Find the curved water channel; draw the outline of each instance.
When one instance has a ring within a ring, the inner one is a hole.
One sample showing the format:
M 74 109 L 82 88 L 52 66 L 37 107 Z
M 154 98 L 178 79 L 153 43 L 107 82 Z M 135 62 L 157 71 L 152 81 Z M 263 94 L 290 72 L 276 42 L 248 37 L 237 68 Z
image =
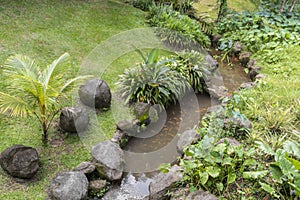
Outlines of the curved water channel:
M 155 169 L 162 163 L 169 163 L 176 160 L 180 156 L 176 149 L 177 142 L 181 133 L 186 130 L 191 129 L 195 126 L 198 125 L 201 118 L 206 112 L 207 108 L 219 104 L 217 100 L 210 98 L 209 94 L 188 94 L 183 101 L 178 104 L 169 107 L 166 112 L 161 114 L 161 119 L 155 126 L 148 128 L 145 134 L 151 135 L 152 136 L 147 138 L 143 137 L 141 138 L 134 137 L 130 139 L 124 148 L 125 154 L 125 160 L 126 164 L 125 169 L 126 172 L 120 186 L 109 191 L 103 199 L 144 199 L 148 194 L 148 187 L 151 181 L 151 177 L 156 174 Z M 251 81 L 246 75 L 243 67 L 240 66 L 237 60 L 231 59 L 229 63 L 219 61 L 218 59 L 219 65 L 218 71 L 222 79 L 220 80 L 225 87 L 231 92 L 238 88 L 243 83 Z M 214 52 L 214 54 L 218 54 L 218 52 Z

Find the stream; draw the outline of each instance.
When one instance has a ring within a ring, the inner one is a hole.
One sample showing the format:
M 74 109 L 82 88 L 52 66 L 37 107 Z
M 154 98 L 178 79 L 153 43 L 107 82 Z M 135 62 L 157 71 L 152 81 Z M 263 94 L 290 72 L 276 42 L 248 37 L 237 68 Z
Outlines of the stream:
M 219 104 L 217 100 L 210 98 L 209 94 L 195 94 L 191 91 L 177 104 L 169 107 L 164 111 L 159 113 L 159 121 L 153 125 L 149 125 L 141 137 L 135 137 L 131 138 L 123 149 L 125 154 L 125 170 L 124 177 L 120 185 L 110 191 L 103 199 L 107 199 L 112 198 L 117 200 L 128 199 L 143 199 L 149 194 L 148 187 L 151 182 L 151 178 L 155 175 L 160 164 L 165 163 L 173 163 L 180 155 L 177 151 L 176 147 L 180 134 L 198 125 L 202 117 L 206 112 L 207 108 Z M 228 90 L 228 92 L 232 92 L 239 87 L 243 83 L 251 81 L 246 75 L 242 66 L 240 66 L 238 60 L 234 58 L 230 60 L 230 63 L 225 62 L 221 62 L 220 58 L 216 60 L 220 63 L 218 70 L 222 78 L 218 84 L 224 85 Z M 218 55 L 220 52 L 213 51 L 213 55 Z M 150 135 L 150 137 L 145 137 L 146 135 Z

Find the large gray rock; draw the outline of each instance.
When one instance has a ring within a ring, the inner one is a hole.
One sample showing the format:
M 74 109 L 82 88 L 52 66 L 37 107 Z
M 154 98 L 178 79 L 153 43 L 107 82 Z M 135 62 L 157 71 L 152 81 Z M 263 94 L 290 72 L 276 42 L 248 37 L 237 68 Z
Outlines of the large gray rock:
M 88 114 L 84 109 L 77 107 L 67 107 L 62 109 L 60 117 L 59 126 L 65 131 L 71 133 L 76 133 L 85 131 L 87 129 L 89 122 L 89 118 Z
M 203 65 L 203 69 L 208 71 L 211 72 L 217 69 L 219 65 L 218 63 L 212 56 L 208 55 L 205 57 L 205 61 Z
M 177 186 L 175 184 L 183 178 L 182 168 L 178 166 L 172 166 L 169 171 L 168 173 L 160 173 L 156 176 L 152 179 L 154 179 L 152 183 L 150 183 L 149 188 L 149 198 L 152 200 L 159 200 L 168 198 L 166 196 L 166 194 L 167 192 Z
M 52 200 L 83 200 L 87 199 L 88 189 L 88 181 L 84 173 L 80 172 L 63 172 L 59 174 L 51 181 L 50 185 L 47 190 L 47 195 L 48 193 L 47 199 Z
M 3 151 L 0 155 L 0 164 L 4 171 L 5 171 L 10 175 L 17 178 L 28 179 L 32 178 L 38 171 L 39 169 L 39 159 L 37 151 L 34 148 L 21 145 L 15 145 Z
M 94 162 L 99 173 L 102 177 L 110 181 L 118 180 L 121 179 L 123 173 L 124 163 L 125 163 L 124 158 L 124 153 L 120 147 L 115 143 L 109 140 L 104 141 L 97 144 L 92 148 L 92 154 L 93 162 Z
M 217 86 L 211 85 L 213 86 L 206 89 L 208 90 L 211 97 L 216 99 L 220 99 L 228 96 L 229 95 L 228 90 L 225 86 Z
M 81 172 L 85 174 L 90 174 L 94 172 L 96 168 L 95 164 L 94 164 L 90 162 L 83 162 L 79 164 L 75 169 L 75 171 L 77 171 Z
M 182 154 L 185 147 L 188 147 L 199 139 L 200 135 L 198 134 L 196 130 L 189 130 L 185 131 L 181 134 L 179 139 L 177 143 L 177 149 L 178 153 Z
M 229 117 L 231 118 L 226 118 L 224 121 L 224 123 L 225 127 L 230 129 L 231 128 L 235 127 L 237 128 L 241 128 L 248 129 L 248 130 L 252 128 L 252 124 L 251 122 L 248 118 L 244 117 Z
M 95 79 L 88 80 L 84 83 L 86 84 L 80 86 L 79 91 L 78 91 L 81 102 L 86 105 L 90 107 L 99 109 L 106 108 L 110 108 L 111 104 L 111 92 L 109 87 L 106 82 L 97 78 L 93 78 Z

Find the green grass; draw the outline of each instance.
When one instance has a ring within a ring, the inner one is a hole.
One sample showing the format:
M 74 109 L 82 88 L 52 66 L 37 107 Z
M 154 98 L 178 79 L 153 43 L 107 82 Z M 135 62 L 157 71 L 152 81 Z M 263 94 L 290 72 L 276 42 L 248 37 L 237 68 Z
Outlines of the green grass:
M 210 20 L 215 21 L 217 18 L 219 5 L 217 4 L 217 0 L 201 0 L 194 3 L 193 6 L 196 10 L 196 15 L 202 18 L 207 18 L 205 19 Z M 259 1 L 255 0 L 228 0 L 228 8 L 239 12 L 244 10 L 251 11 L 257 10 L 259 5 Z
M 244 91 L 242 94 L 246 104 L 242 106 L 243 111 L 242 112 L 253 121 L 253 128 L 249 134 L 249 141 L 252 142 L 255 140 L 262 140 L 267 142 L 275 148 L 280 147 L 285 140 L 289 138 L 293 140 L 299 141 L 300 137 L 300 78 L 300 72 L 298 56 L 300 53 L 300 46 L 292 46 L 287 49 L 283 49 L 274 53 L 280 60 L 280 62 L 276 64 L 267 64 L 262 62 L 258 63 L 263 67 L 262 73 L 266 74 L 267 78 L 261 82 L 259 87 L 257 87 L 252 90 Z
M 24 54 L 33 58 L 42 65 L 50 62 L 65 52 L 70 53 L 72 59 L 73 69 L 73 74 L 75 75 L 81 62 L 98 44 L 114 35 L 124 31 L 145 26 L 144 13 L 137 9 L 116 1 L 95 0 L 83 1 L 72 0 L 66 1 L 55 0 L 23 1 L 1 1 L 0 10 L 0 66 L 3 65 L 8 56 L 16 54 Z M 51 179 L 59 172 L 65 170 L 71 170 L 81 162 L 90 160 L 91 156 L 88 147 L 112 135 L 115 127 L 113 119 L 112 111 L 108 111 L 99 115 L 95 125 L 101 127 L 106 135 L 97 135 L 99 132 L 89 133 L 89 139 L 90 143 L 80 140 L 78 136 L 74 135 L 69 136 L 61 135 L 52 127 L 50 131 L 50 138 L 58 140 L 64 140 L 62 144 L 56 147 L 51 146 L 43 147 L 41 140 L 42 134 L 40 126 L 34 118 L 21 119 L 0 115 L 0 127 L 1 129 L 0 138 L 1 143 L 0 152 L 12 145 L 17 144 L 22 144 L 35 147 L 39 152 L 41 163 L 41 169 L 38 174 L 36 182 L 21 184 L 17 183 L 12 180 L 0 169 L 0 200 L 15 199 L 45 199 L 46 194 L 45 190 Z M 112 64 L 111 71 L 107 71 L 102 77 L 113 89 L 113 84 L 125 68 L 140 60 L 136 60 L 136 54 L 132 54 L 117 60 Z M 5 81 L 2 76 L 0 71 L 0 88 L 5 91 Z M 70 106 L 66 101 L 65 104 Z

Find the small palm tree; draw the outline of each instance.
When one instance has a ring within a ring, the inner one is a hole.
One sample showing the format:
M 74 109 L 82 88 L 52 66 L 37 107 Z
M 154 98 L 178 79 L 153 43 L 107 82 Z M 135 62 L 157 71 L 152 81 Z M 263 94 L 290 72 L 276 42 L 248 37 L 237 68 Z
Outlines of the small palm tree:
M 63 92 L 68 89 L 70 85 L 79 79 L 85 78 L 87 76 L 81 76 L 65 81 L 64 73 L 69 62 L 69 54 L 65 53 L 56 60 L 54 61 L 43 70 L 35 63 L 35 61 L 25 56 L 17 55 L 9 58 L 3 69 L 3 73 L 6 78 L 5 80 L 8 81 L 7 93 L 0 92 L 0 113 L 23 117 L 30 116 L 35 116 L 41 124 L 43 133 L 42 141 L 45 145 L 48 140 L 48 136 L 47 132 L 55 115 L 59 112 L 59 103 L 58 99 L 63 96 Z

